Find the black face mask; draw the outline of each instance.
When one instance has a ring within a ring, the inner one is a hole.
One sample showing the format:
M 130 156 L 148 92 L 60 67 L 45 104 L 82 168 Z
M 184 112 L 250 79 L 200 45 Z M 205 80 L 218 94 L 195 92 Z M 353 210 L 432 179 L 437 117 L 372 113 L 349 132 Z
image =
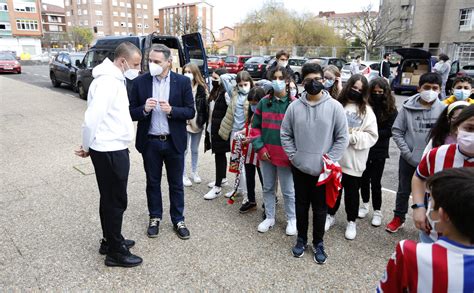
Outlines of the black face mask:
M 304 87 L 307 93 L 311 95 L 317 95 L 324 89 L 324 85 L 320 82 L 315 80 L 311 80 L 310 82 L 306 82 Z
M 379 105 L 383 104 L 383 100 L 384 94 L 373 94 L 371 95 L 372 97 L 372 101 L 373 101 L 375 105 Z
M 354 101 L 358 102 L 362 100 L 362 93 L 359 92 L 353 89 L 350 89 L 349 95 L 349 99 Z
M 219 85 L 219 81 L 217 80 L 218 81 L 214 80 L 212 82 L 212 86 L 214 87 L 218 87 Z

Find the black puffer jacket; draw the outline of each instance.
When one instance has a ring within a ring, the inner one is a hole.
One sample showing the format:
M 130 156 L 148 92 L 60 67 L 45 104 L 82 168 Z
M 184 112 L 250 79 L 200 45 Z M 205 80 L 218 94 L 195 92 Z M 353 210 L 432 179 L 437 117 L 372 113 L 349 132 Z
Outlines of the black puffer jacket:
M 230 137 L 228 140 L 224 140 L 220 137 L 218 133 L 220 128 L 221 123 L 226 114 L 227 108 L 228 107 L 225 98 L 225 90 L 222 90 L 215 101 L 214 109 L 213 109 L 211 121 L 211 132 L 210 134 L 206 130 L 205 147 L 205 151 L 211 148 L 213 153 L 223 153 L 230 152 Z M 209 141 L 209 134 L 211 136 Z
M 204 87 L 200 85 L 198 85 L 195 99 L 196 111 L 196 123 L 199 128 L 203 128 L 206 123 L 208 120 L 209 110 L 207 102 L 207 98 L 206 91 Z
M 380 107 L 374 106 L 373 110 L 377 118 L 378 129 L 378 133 L 379 137 L 376 143 L 370 150 L 368 159 L 382 159 L 389 158 L 389 149 L 390 137 L 393 135 L 391 130 L 398 113 L 396 109 L 388 118 L 383 121 L 380 120 L 381 111 Z

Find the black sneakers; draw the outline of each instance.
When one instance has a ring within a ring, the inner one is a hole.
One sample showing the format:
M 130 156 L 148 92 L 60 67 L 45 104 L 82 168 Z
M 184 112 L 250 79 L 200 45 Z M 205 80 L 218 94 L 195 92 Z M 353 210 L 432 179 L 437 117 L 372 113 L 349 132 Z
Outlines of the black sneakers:
M 174 225 L 174 229 L 179 238 L 185 240 L 190 238 L 190 233 L 185 224 L 184 221 L 181 221 Z
M 109 246 L 105 238 L 103 238 L 102 240 L 101 238 L 99 252 L 102 255 L 106 255 L 108 252 Z M 135 241 L 127 239 L 124 239 L 123 243 L 128 249 L 133 247 L 135 245 Z
M 150 218 L 149 223 L 149 225 L 147 231 L 147 236 L 151 238 L 155 238 L 158 237 L 159 230 L 160 220 L 159 218 Z
M 139 265 L 143 262 L 142 258 L 139 257 L 131 253 L 128 248 L 124 245 L 122 245 L 119 250 L 120 251 L 112 252 L 108 252 L 104 262 L 106 266 L 117 267 L 134 267 Z
M 244 214 L 248 212 L 256 209 L 256 203 L 252 203 L 247 201 L 240 207 L 239 212 L 242 214 Z

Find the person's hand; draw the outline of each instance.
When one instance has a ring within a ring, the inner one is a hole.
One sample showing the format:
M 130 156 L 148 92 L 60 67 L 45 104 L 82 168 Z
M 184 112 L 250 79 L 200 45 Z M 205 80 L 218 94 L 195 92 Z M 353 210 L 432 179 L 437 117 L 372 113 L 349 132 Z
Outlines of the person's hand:
M 244 146 L 249 144 L 250 140 L 248 138 L 243 138 L 245 139 L 242 139 L 241 143 L 243 144 L 241 145 L 245 145 Z
M 263 153 L 262 158 L 264 161 L 271 161 L 271 158 L 268 152 L 264 152 L 266 153 Z
M 159 104 L 161 109 L 164 113 L 169 114 L 171 113 L 172 108 L 168 102 L 166 101 L 159 101 Z
M 148 113 L 151 112 L 157 105 L 157 100 L 154 98 L 149 98 L 146 100 L 145 107 L 144 111 Z
M 82 148 L 84 147 L 80 146 L 79 150 L 75 150 L 74 153 L 75 151 L 75 155 L 76 155 L 83 158 L 87 158 L 89 156 L 89 152 L 87 152 Z
M 426 209 L 421 207 L 416 209 L 413 212 L 413 220 L 415 225 L 417 229 L 421 230 L 427 233 L 430 233 L 431 228 L 427 220 L 426 215 Z

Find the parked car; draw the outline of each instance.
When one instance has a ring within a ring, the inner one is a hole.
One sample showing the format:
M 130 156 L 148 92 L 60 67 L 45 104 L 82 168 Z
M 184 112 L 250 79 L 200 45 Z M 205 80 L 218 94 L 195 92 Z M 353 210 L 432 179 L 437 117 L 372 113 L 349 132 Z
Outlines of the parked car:
M 77 76 L 77 87 L 80 98 L 87 99 L 88 89 L 93 79 L 92 72 L 93 68 L 102 62 L 106 57 L 113 61 L 114 57 L 114 52 L 118 45 L 126 41 L 130 42 L 139 48 L 143 55 L 141 67 L 142 72 L 148 71 L 148 57 L 146 56 L 152 44 L 163 44 L 167 46 L 173 51 L 177 51 L 178 57 L 178 64 L 181 68 L 186 64 L 192 62 L 199 66 L 202 76 L 207 79 L 209 75 L 208 72 L 207 57 L 203 43 L 202 38 L 200 33 L 195 33 L 181 36 L 181 41 L 178 37 L 172 36 L 163 36 L 155 32 L 146 36 L 112 36 L 99 39 L 87 52 L 82 62 L 75 63 L 79 68 Z
M 243 70 L 245 62 L 253 56 L 245 55 L 237 55 L 235 56 L 228 56 L 226 57 L 224 66 L 228 71 L 229 73 L 233 73 L 235 74 Z
M 212 72 L 217 69 L 225 67 L 224 66 L 226 56 L 208 56 L 207 58 L 208 64 L 208 68 L 209 72 Z
M 474 64 L 468 64 L 470 65 L 466 65 L 462 67 L 462 69 L 465 73 L 467 75 L 471 77 L 472 78 L 474 78 Z
M 359 65 L 359 70 L 361 74 L 362 74 L 366 77 L 369 82 L 373 79 L 377 77 L 379 77 L 380 63 L 379 61 L 362 61 L 360 67 Z M 344 85 L 352 75 L 350 69 L 350 63 L 346 63 L 343 67 L 341 71 L 341 80 Z
M 416 92 L 420 76 L 424 73 L 433 71 L 431 70 L 437 60 L 432 57 L 431 53 L 425 50 L 417 48 L 402 48 L 394 50 L 394 52 L 401 56 L 400 64 L 397 68 L 397 74 L 392 83 L 392 88 L 397 95 L 401 94 L 404 90 L 412 93 Z
M 266 72 L 267 72 L 266 67 L 268 63 L 271 59 L 270 57 L 258 56 L 254 56 L 249 59 L 245 62 L 243 70 L 244 70 L 248 71 L 252 78 L 265 78 Z
M 13 54 L 9 53 L 0 53 L 0 72 L 11 72 L 19 74 L 21 74 L 21 65 Z
M 59 53 L 52 61 L 49 66 L 51 72 L 49 73 L 52 84 L 55 87 L 59 87 L 63 83 L 70 85 L 73 91 L 76 92 L 77 90 L 76 84 L 77 78 L 77 72 L 79 68 L 75 63 L 81 63 L 84 58 L 85 53 Z
M 458 77 L 464 76 L 468 76 L 468 73 L 464 69 L 465 65 L 461 70 L 460 65 L 458 60 L 454 60 L 451 64 L 451 68 L 446 85 L 445 91 L 447 96 L 451 95 L 451 90 L 453 86 L 454 80 Z
M 289 57 L 288 63 L 290 67 L 293 71 L 294 73 L 293 78 L 297 84 L 300 84 L 302 81 L 302 67 L 303 65 L 308 59 L 304 57 L 291 57 L 290 59 Z
M 340 58 L 332 57 L 318 57 L 316 58 L 311 58 L 305 62 L 310 63 L 316 63 L 320 64 L 323 69 L 327 66 L 330 65 L 334 65 L 339 68 L 340 71 L 346 62 L 347 64 L 346 60 Z

